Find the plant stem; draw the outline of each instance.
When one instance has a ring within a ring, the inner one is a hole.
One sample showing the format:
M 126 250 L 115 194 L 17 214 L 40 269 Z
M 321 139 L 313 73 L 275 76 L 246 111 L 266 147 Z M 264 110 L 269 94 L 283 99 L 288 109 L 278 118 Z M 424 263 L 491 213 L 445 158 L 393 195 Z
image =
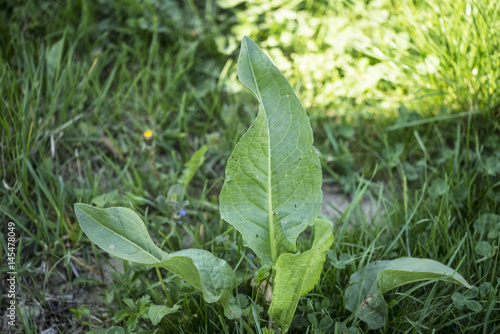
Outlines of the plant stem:
M 153 170 L 157 179 L 159 183 L 160 188 L 162 185 L 161 179 L 157 168 L 156 165 L 155 155 L 152 147 L 150 151 L 150 152 L 152 164 Z
M 165 286 L 163 280 L 160 270 L 157 266 L 156 268 L 155 268 L 160 281 L 162 287 L 168 301 L 170 307 L 172 307 L 174 303 L 173 302 L 168 291 Z

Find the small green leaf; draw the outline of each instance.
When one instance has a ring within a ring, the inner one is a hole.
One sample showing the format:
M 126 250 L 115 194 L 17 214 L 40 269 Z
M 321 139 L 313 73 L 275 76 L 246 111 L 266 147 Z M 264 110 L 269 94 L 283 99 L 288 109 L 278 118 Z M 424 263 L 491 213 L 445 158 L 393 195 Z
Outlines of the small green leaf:
M 485 167 L 486 171 L 489 175 L 495 175 L 499 173 L 500 173 L 500 159 L 494 156 L 491 156 L 486 159 L 484 167 Z
M 76 308 L 70 308 L 70 311 L 74 313 L 77 320 L 79 320 L 83 317 L 81 316 L 89 316 L 91 313 L 90 309 L 85 305 L 81 305 Z
M 124 197 L 120 195 L 118 190 L 113 190 L 113 191 L 106 193 L 100 195 L 95 197 L 90 202 L 98 207 L 102 208 L 107 206 L 122 205 L 124 204 L 123 198 Z
M 167 193 L 166 203 L 171 204 L 179 205 L 180 203 L 183 199 L 183 187 L 178 184 L 176 184 L 169 188 L 169 189 Z
M 177 304 L 172 307 L 168 307 L 164 305 L 158 305 L 152 304 L 149 309 L 149 313 L 148 314 L 151 321 L 153 325 L 157 325 L 162 319 L 164 316 L 177 312 L 180 306 L 181 305 Z
M 456 308 L 457 308 L 460 310 L 464 307 L 467 301 L 467 298 L 462 294 L 458 292 L 455 292 L 452 296 L 452 300 Z
M 64 37 L 58 41 L 49 48 L 47 52 L 46 57 L 47 66 L 48 70 L 51 75 L 55 73 L 60 68 L 61 64 L 63 50 L 64 44 Z
M 326 330 L 330 328 L 333 324 L 333 320 L 332 319 L 328 317 L 325 317 L 321 319 L 318 325 L 318 329 L 321 330 Z
M 476 312 L 480 312 L 482 309 L 482 307 L 480 303 L 474 300 L 467 300 L 466 303 L 467 308 L 471 310 L 472 311 Z
M 356 327 L 348 327 L 342 322 L 335 322 L 334 327 L 334 333 L 343 334 L 359 334 L 361 333 L 359 329 Z
M 346 266 L 344 262 L 340 261 L 335 262 L 335 264 L 332 260 L 332 265 L 336 268 L 342 270 L 346 268 Z
M 500 146 L 500 138 L 498 135 L 495 134 L 487 136 L 484 142 L 485 146 L 491 148 L 495 148 L 499 146 Z
M 130 316 L 126 322 L 128 332 L 134 332 L 135 329 L 139 321 L 140 314 L 136 313 L 131 315 Z
M 313 328 L 317 328 L 318 326 L 318 322 L 316 317 L 313 313 L 309 313 L 307 316 L 307 318 L 309 321 L 313 326 Z
M 479 294 L 479 289 L 477 287 L 473 286 L 465 292 L 464 295 L 467 299 L 471 299 L 476 298 Z
M 276 274 L 274 282 L 272 301 L 268 312 L 270 316 L 282 326 L 284 332 L 287 331 L 293 319 L 294 314 L 301 296 L 305 295 L 313 289 L 320 277 L 326 256 L 325 254 L 333 242 L 332 223 L 322 219 L 317 219 L 314 228 L 314 240 L 311 249 L 301 254 L 295 254 L 285 253 L 281 255 L 276 264 Z
M 271 268 L 273 267 L 269 266 L 262 266 L 254 275 L 255 283 L 256 285 L 260 285 L 259 284 L 270 276 Z
M 124 298 L 123 301 L 129 308 L 135 311 L 137 311 L 137 308 L 135 303 L 133 299 L 129 298 Z
M 350 284 L 345 293 L 346 304 L 346 308 L 350 311 L 357 314 L 360 319 L 368 324 L 371 329 L 376 329 L 384 326 L 388 314 L 387 305 L 383 297 L 383 293 L 403 285 L 420 281 L 442 278 L 443 281 L 449 282 L 461 285 L 467 288 L 472 288 L 463 277 L 451 268 L 440 263 L 429 259 L 407 258 L 402 258 L 390 261 L 379 261 L 371 263 L 364 268 L 351 275 Z
M 237 299 L 232 296 L 230 296 L 227 302 L 224 306 L 224 314 L 227 318 L 231 320 L 240 318 L 242 314 L 242 310 L 238 303 Z
M 476 245 L 475 250 L 477 254 L 483 257 L 489 257 L 492 250 L 492 248 L 490 244 L 488 242 L 484 241 L 479 241 Z
M 431 186 L 429 189 L 429 193 L 431 197 L 437 197 L 445 195 L 449 190 L 449 187 L 447 181 L 439 178 L 433 181 Z
M 207 146 L 205 145 L 195 152 L 185 166 L 181 177 L 178 182 L 181 187 L 185 191 L 195 174 L 196 172 L 203 163 L 205 159 L 205 154 L 207 150 Z
M 487 298 L 489 294 L 492 290 L 493 288 L 491 283 L 489 282 L 486 282 L 482 283 L 479 289 L 481 294 L 482 299 L 483 298 Z
M 237 229 L 242 235 L 245 245 L 253 250 L 266 266 L 276 262 L 281 253 L 291 250 L 296 251 L 296 239 L 300 233 L 313 224 L 320 211 L 322 200 L 321 186 L 322 182 L 320 160 L 313 146 L 313 135 L 306 112 L 288 81 L 266 55 L 252 40 L 245 36 L 242 42 L 238 63 L 238 74 L 241 81 L 253 94 L 259 102 L 259 108 L 256 120 L 240 140 L 229 158 L 226 169 L 226 179 L 220 194 L 220 212 L 222 218 Z
M 342 253 L 340 256 L 340 261 L 341 261 L 347 264 L 348 263 L 349 263 L 353 261 L 353 259 L 351 255 L 347 253 Z
M 337 259 L 337 255 L 336 254 L 333 250 L 329 250 L 327 253 L 328 257 L 332 260 L 331 263 L 334 267 L 341 270 L 346 268 L 346 265 L 352 262 L 353 260 L 352 256 L 350 254 L 344 253 L 340 254 L 340 259 Z
M 500 234 L 500 230 L 498 229 L 493 229 L 488 232 L 487 237 L 489 239 L 496 239 Z
M 496 231 L 500 230 L 500 215 L 489 213 L 484 213 L 477 219 L 473 226 L 474 226 L 475 231 L 479 233 L 481 237 L 486 234 L 487 234 L 491 231 Z

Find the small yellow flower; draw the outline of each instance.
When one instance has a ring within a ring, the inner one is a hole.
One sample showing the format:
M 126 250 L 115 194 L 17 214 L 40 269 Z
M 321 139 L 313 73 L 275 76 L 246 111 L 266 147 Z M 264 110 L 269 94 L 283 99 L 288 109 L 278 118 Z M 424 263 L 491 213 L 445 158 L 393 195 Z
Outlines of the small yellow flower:
M 147 130 L 143 133 L 143 136 L 144 140 L 149 141 L 153 139 L 154 135 L 153 131 L 149 129 Z

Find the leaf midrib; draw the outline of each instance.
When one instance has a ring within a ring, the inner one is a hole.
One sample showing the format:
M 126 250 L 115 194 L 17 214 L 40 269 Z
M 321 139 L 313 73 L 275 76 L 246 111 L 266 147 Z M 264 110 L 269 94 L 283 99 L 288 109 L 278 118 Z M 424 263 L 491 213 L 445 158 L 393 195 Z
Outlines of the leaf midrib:
M 274 226 L 272 210 L 273 211 L 272 191 L 271 172 L 271 150 L 270 133 L 269 122 L 267 118 L 267 113 L 265 107 L 261 98 L 261 94 L 256 78 L 252 63 L 248 46 L 247 42 L 247 55 L 249 59 L 249 65 L 252 72 L 252 76 L 257 90 L 257 96 L 260 104 L 264 112 L 266 119 L 267 140 L 268 148 L 268 185 L 267 189 L 268 205 L 268 217 L 269 231 L 271 254 L 272 262 L 276 264 L 277 258 L 274 231 Z

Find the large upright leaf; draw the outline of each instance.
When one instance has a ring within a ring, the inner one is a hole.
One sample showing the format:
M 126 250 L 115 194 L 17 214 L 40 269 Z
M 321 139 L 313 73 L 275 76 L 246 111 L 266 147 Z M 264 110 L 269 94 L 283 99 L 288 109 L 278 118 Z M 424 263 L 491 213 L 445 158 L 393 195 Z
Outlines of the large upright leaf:
M 312 131 L 305 111 L 290 84 L 260 48 L 249 37 L 244 37 L 238 61 L 238 75 L 243 84 L 251 90 L 259 103 L 259 110 L 255 121 L 236 146 L 228 162 L 226 170 L 226 179 L 220 195 L 220 209 L 221 217 L 236 228 L 242 235 L 246 246 L 251 248 L 262 260 L 265 265 L 274 264 L 283 251 L 289 249 L 294 250 L 297 236 L 308 226 L 312 225 L 319 213 L 322 200 L 321 183 L 321 169 L 319 159 L 313 146 Z
M 229 303 L 231 291 L 237 284 L 236 275 L 229 265 L 223 260 L 204 250 L 196 249 L 183 250 L 168 254 L 155 245 L 148 232 L 142 220 L 134 211 L 127 208 L 117 207 L 105 209 L 98 208 L 85 204 L 79 203 L 74 205 L 76 214 L 82 229 L 88 238 L 104 250 L 115 256 L 125 260 L 156 267 L 163 267 L 181 278 L 203 293 L 205 301 L 211 303 L 219 301 L 226 307 Z
M 287 331 L 291 323 L 300 298 L 312 290 L 318 281 L 322 272 L 325 259 L 325 254 L 333 242 L 332 223 L 322 219 L 317 219 L 314 228 L 314 240 L 311 249 L 301 254 L 294 254 L 286 253 L 281 255 L 278 260 L 275 267 L 276 271 L 276 276 L 274 282 L 272 300 L 269 311 L 269 315 L 282 326 L 284 332 Z
M 378 261 L 370 264 L 351 275 L 350 284 L 345 293 L 346 307 L 348 310 L 354 313 L 358 312 L 357 316 L 363 321 L 367 323 L 371 329 L 376 329 L 384 326 L 388 315 L 387 304 L 383 297 L 383 293 L 387 292 L 397 287 L 407 284 L 425 280 L 437 279 L 441 278 L 445 281 L 461 285 L 467 288 L 471 287 L 465 279 L 451 268 L 433 260 L 416 258 L 402 258 L 389 261 Z

